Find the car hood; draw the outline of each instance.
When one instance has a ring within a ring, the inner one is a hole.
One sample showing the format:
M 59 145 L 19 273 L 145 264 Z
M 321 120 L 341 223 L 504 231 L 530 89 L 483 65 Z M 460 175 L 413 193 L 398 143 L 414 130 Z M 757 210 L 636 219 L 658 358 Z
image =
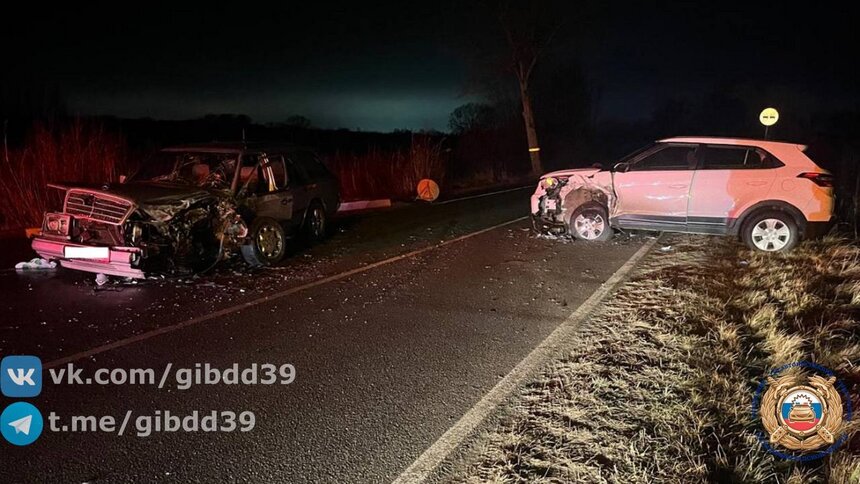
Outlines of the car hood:
M 563 177 L 569 177 L 575 175 L 583 176 L 584 177 L 591 176 L 603 170 L 596 168 L 579 168 L 577 169 L 570 169 L 554 171 L 549 173 L 544 174 L 541 178 L 545 178 L 552 177 L 556 178 Z
M 197 187 L 181 184 L 162 182 L 148 182 L 111 183 L 99 184 L 75 183 L 63 183 L 51 184 L 51 186 L 65 190 L 72 189 L 84 189 L 118 196 L 129 200 L 138 205 L 160 205 L 178 202 L 186 202 L 193 203 L 200 200 L 217 196 L 220 192 L 212 191 Z

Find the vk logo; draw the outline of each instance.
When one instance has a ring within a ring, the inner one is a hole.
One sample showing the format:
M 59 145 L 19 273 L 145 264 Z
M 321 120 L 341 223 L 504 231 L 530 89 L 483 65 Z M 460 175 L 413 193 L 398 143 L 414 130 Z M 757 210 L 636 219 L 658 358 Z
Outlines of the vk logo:
M 13 368 L 8 368 L 7 372 L 15 384 L 21 386 L 27 384 L 31 386 L 35 386 L 35 382 L 33 381 L 32 376 L 35 373 L 33 368 L 24 369 L 20 368 L 17 369 L 17 376 Z M 26 370 L 26 374 L 24 373 Z
M 34 397 L 40 394 L 42 383 L 42 368 L 40 359 L 35 356 L 8 356 L 3 358 L 0 364 L 0 390 L 2 394 L 8 397 Z
M 21 446 L 25 446 L 31 444 L 39 437 L 42 432 L 44 424 L 42 416 L 36 407 L 26 402 L 17 402 L 8 406 L 0 415 L 0 431 L 5 439 L 14 445 Z

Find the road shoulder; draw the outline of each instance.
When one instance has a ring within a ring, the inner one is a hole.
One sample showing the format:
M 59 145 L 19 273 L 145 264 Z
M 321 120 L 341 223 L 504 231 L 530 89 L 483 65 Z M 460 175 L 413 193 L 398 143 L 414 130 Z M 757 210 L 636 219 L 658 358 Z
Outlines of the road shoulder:
M 856 448 L 857 415 L 847 427 L 849 441 L 831 457 L 798 464 L 769 455 L 756 437 L 761 425 L 750 411 L 758 381 L 772 369 L 799 361 L 812 361 L 831 369 L 845 382 L 849 393 L 856 396 L 860 383 L 854 362 L 860 358 L 860 342 L 855 329 L 860 289 L 857 245 L 837 238 L 806 242 L 790 254 L 753 253 L 733 240 L 675 235 L 645 260 L 639 269 L 564 347 L 562 351 L 512 397 L 484 427 L 431 477 L 436 482 L 704 482 L 717 479 L 735 482 L 860 482 L 860 460 Z
M 603 300 L 622 284 L 637 264 L 653 247 L 659 239 L 653 239 L 645 244 L 584 302 L 538 346 L 533 350 L 489 392 L 399 476 L 394 483 L 423 482 L 436 472 L 438 467 L 470 439 L 475 431 L 529 378 L 556 355 L 559 349 L 578 331 L 580 326 L 601 304 Z

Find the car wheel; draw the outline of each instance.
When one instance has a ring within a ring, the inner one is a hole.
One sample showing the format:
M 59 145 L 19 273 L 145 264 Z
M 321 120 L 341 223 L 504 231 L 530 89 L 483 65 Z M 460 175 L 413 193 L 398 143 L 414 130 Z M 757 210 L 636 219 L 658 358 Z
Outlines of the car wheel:
M 307 240 L 312 244 L 317 243 L 323 240 L 327 233 L 327 218 L 325 210 L 322 204 L 318 202 L 313 202 L 307 210 L 305 218 L 304 233 Z
M 591 241 L 606 241 L 611 239 L 613 233 L 609 223 L 608 212 L 604 206 L 594 203 L 588 203 L 577 208 L 571 216 L 569 224 L 569 233 L 574 237 L 580 240 Z
M 243 245 L 241 249 L 243 257 L 248 264 L 252 266 L 266 266 L 278 263 L 283 259 L 286 252 L 286 235 L 284 229 L 279 222 L 273 219 L 263 217 L 255 220 L 249 231 L 250 240 L 248 244 Z
M 754 250 L 769 252 L 776 252 L 787 251 L 796 246 L 800 238 L 800 232 L 796 223 L 791 215 L 781 211 L 773 210 L 755 214 L 745 223 L 742 237 L 747 246 Z

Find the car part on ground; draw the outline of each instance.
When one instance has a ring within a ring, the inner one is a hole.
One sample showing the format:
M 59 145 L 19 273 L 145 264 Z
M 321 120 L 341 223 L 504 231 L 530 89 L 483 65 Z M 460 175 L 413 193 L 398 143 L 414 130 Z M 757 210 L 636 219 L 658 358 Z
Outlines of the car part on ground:
M 790 250 L 804 237 L 820 232 L 831 223 L 834 204 L 832 175 L 819 167 L 804 154 L 805 146 L 781 142 L 724 138 L 681 137 L 662 140 L 635 152 L 614 165 L 612 170 L 593 168 L 555 171 L 542 177 L 531 199 L 531 213 L 535 229 L 543 233 L 568 234 L 580 240 L 602 240 L 612 232 L 596 230 L 601 221 L 613 228 L 739 236 L 753 249 L 770 252 Z M 604 211 L 606 220 L 592 212 L 590 217 L 578 217 L 579 208 L 596 205 Z M 765 213 L 777 214 L 770 219 L 762 218 Z
M 57 266 L 56 262 L 51 261 L 41 258 L 37 257 L 32 259 L 28 261 L 20 262 L 15 265 L 15 269 L 19 271 L 37 270 L 54 270 Z

